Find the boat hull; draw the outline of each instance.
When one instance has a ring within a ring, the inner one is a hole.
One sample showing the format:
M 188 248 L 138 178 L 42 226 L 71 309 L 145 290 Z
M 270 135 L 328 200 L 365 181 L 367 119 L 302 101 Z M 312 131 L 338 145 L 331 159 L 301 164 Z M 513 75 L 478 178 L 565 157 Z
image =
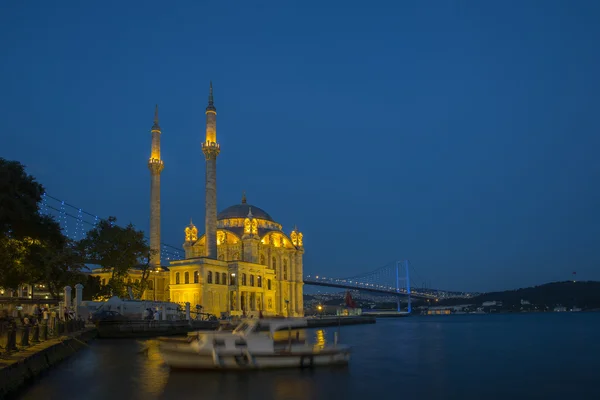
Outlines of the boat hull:
M 174 369 L 237 370 L 260 369 L 295 368 L 312 368 L 317 367 L 348 364 L 350 357 L 350 349 L 346 347 L 334 348 L 313 352 L 287 352 L 252 354 L 248 352 L 224 353 L 219 354 L 212 352 L 198 352 L 191 350 L 178 349 L 174 346 L 161 346 L 160 352 L 165 363 Z

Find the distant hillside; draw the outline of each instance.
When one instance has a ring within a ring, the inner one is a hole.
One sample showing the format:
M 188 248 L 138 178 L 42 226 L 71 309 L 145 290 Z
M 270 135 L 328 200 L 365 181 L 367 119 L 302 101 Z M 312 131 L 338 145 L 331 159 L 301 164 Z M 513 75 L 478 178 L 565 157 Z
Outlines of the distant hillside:
M 439 302 L 439 305 L 480 304 L 486 301 L 503 301 L 503 308 L 520 307 L 522 300 L 527 300 L 533 305 L 553 307 L 559 305 L 567 307 L 579 307 L 583 309 L 587 309 L 600 308 L 600 282 L 594 281 L 585 281 L 579 282 L 568 281 L 564 282 L 554 282 L 538 286 L 508 291 L 484 293 L 469 299 L 461 298 L 457 298 L 447 299 Z

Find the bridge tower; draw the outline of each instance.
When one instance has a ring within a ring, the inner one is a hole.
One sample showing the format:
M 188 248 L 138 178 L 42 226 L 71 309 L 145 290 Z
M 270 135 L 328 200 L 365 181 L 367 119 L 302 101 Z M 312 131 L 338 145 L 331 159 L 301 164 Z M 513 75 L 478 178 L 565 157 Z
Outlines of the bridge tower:
M 150 246 L 151 252 L 149 260 L 149 264 L 156 268 L 160 266 L 161 262 L 160 245 L 161 241 L 160 234 L 160 224 L 161 220 L 160 213 L 160 175 L 164 168 L 164 164 L 161 158 L 160 149 L 160 143 L 161 129 L 159 125 L 158 112 L 158 105 L 155 106 L 154 123 L 151 130 L 151 154 L 148 162 L 148 166 L 151 176 L 150 201 Z
M 411 291 L 410 286 L 409 267 L 409 263 L 408 259 L 403 261 L 396 261 L 396 292 L 400 292 L 400 279 L 401 270 L 400 266 L 401 264 L 405 267 L 406 281 L 406 289 L 408 297 L 408 313 L 411 313 L 412 309 L 411 304 Z M 397 297 L 397 311 L 400 312 L 401 310 L 401 306 L 400 297 Z
M 205 188 L 205 256 L 212 259 L 217 259 L 217 193 L 216 170 L 216 160 L 220 152 L 220 147 L 217 142 L 216 133 L 216 109 L 214 105 L 212 83 L 211 81 L 209 91 L 208 105 L 205 112 L 206 116 L 206 125 L 205 140 L 202 144 L 202 150 L 205 156 L 206 163 Z

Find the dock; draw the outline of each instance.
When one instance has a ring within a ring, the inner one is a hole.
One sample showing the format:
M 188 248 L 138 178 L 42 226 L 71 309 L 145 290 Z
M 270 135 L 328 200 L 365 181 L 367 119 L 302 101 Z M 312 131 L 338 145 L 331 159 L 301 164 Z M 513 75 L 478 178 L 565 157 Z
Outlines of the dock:
M 190 332 L 201 330 L 216 330 L 219 326 L 219 321 L 201 321 L 197 320 L 167 321 L 159 321 L 129 320 L 127 321 L 99 321 L 96 325 L 99 338 L 147 338 L 163 336 L 167 336 L 184 335 Z
M 399 311 L 401 312 L 395 311 L 363 311 L 362 315 L 375 317 L 376 318 L 392 318 L 407 317 L 411 315 L 411 313 L 404 311 Z
M 307 318 L 308 326 L 309 328 L 332 327 L 353 325 L 364 324 L 373 324 L 377 322 L 375 316 L 368 316 L 362 315 L 360 316 L 328 316 L 312 318 Z

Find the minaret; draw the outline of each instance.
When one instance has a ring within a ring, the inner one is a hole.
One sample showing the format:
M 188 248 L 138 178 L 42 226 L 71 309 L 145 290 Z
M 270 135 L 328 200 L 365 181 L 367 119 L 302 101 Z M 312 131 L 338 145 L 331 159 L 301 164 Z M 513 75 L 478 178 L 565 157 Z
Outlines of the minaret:
M 202 150 L 205 156 L 206 162 L 205 195 L 205 247 L 206 257 L 213 259 L 217 259 L 217 201 L 216 178 L 216 160 L 220 152 L 220 148 L 216 138 L 216 108 L 214 107 L 212 81 L 210 84 L 208 104 L 206 111 L 206 131 L 205 140 L 202 144 Z
M 161 132 L 158 119 L 158 104 L 155 108 L 154 123 L 151 130 L 152 140 L 151 153 L 148 165 L 151 174 L 150 205 L 150 248 L 152 253 L 150 256 L 149 264 L 154 267 L 159 267 L 161 262 L 160 259 L 160 176 L 164 166 L 160 153 L 160 140 Z

